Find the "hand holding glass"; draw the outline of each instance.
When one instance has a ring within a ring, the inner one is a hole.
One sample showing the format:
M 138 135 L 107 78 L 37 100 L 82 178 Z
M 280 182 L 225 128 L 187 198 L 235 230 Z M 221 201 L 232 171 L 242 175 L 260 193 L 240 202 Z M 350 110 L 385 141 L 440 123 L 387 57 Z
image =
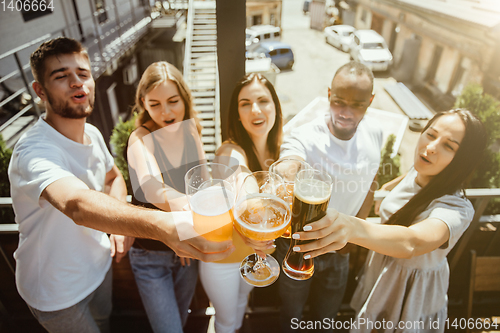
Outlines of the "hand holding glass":
M 305 225 L 318 220 L 325 216 L 328 206 L 332 189 L 332 178 L 325 172 L 312 169 L 300 171 L 295 178 L 293 207 L 292 210 L 293 216 L 291 224 L 292 230 L 292 234 L 299 231 L 302 231 Z M 297 245 L 304 244 L 311 241 L 300 241 L 292 238 L 289 249 L 282 264 L 283 272 L 289 277 L 296 280 L 305 280 L 310 278 L 314 272 L 314 263 L 313 259 L 304 259 L 304 254 L 292 250 Z
M 235 227 L 241 234 L 250 239 L 258 241 L 268 241 L 273 240 L 281 236 L 286 230 L 289 225 L 291 216 L 290 211 L 290 206 L 285 201 L 278 197 L 277 193 L 283 190 L 285 185 L 282 179 L 278 175 L 264 171 L 259 171 L 248 175 L 244 180 L 237 197 L 237 202 L 234 208 Z M 246 257 L 242 262 L 240 266 L 240 274 L 246 282 L 252 285 L 261 287 L 270 285 L 278 278 L 280 270 L 280 265 L 272 256 L 268 255 L 263 259 L 256 253 Z
M 193 220 L 194 230 L 208 240 L 219 242 L 232 239 L 232 235 L 233 217 L 232 210 L 235 201 L 234 180 L 234 171 L 225 165 L 216 163 L 205 163 L 192 168 L 185 174 L 185 183 L 186 193 L 190 207 L 193 213 Z
M 294 183 L 296 175 L 299 171 L 312 168 L 308 163 L 302 160 L 295 158 L 289 157 L 285 157 L 273 163 L 269 168 L 269 172 L 274 173 L 280 176 L 284 180 L 285 185 L 283 193 L 278 193 L 278 196 L 286 201 L 290 205 L 290 209 L 292 209 L 293 199 Z M 291 238 L 291 226 L 289 226 L 285 232 L 281 237 L 286 238 Z

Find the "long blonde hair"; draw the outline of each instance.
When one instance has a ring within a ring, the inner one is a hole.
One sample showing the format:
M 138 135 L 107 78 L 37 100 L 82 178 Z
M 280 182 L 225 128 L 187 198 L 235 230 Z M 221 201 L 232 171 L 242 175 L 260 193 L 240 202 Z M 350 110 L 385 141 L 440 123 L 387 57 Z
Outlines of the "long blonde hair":
M 161 61 L 150 64 L 144 72 L 138 85 L 136 93 L 135 104 L 132 111 L 139 114 L 136 121 L 136 127 L 139 127 L 145 123 L 152 119 L 149 114 L 144 105 L 143 100 L 148 93 L 164 82 L 169 80 L 175 83 L 185 106 L 184 120 L 193 118 L 196 124 L 199 133 L 201 133 L 201 126 L 195 110 L 193 108 L 193 98 L 190 90 L 183 78 L 182 74 L 176 67 L 169 63 L 164 61 Z

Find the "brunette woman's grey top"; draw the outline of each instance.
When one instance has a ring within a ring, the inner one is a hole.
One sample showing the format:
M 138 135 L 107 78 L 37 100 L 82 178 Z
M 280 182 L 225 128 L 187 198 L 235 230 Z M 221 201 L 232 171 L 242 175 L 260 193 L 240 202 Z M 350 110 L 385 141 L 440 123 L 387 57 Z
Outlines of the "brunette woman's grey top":
M 474 215 L 474 210 L 470 201 L 457 192 L 453 195 L 446 195 L 432 201 L 424 212 L 416 218 L 413 224 L 428 218 L 436 218 L 443 221 L 448 226 L 450 233 L 449 241 L 439 248 L 429 253 L 409 259 L 399 259 L 370 251 L 368 255 L 364 266 L 358 278 L 358 284 L 350 304 L 356 311 L 356 324 L 366 323 L 352 328 L 350 332 L 371 332 L 374 327 L 379 332 L 444 332 L 444 326 L 447 315 L 447 293 L 449 281 L 449 267 L 446 257 L 469 225 Z M 421 188 L 415 181 L 417 172 L 412 168 L 407 175 L 388 195 L 383 201 L 380 208 L 381 223 L 385 223 L 387 219 L 411 199 Z

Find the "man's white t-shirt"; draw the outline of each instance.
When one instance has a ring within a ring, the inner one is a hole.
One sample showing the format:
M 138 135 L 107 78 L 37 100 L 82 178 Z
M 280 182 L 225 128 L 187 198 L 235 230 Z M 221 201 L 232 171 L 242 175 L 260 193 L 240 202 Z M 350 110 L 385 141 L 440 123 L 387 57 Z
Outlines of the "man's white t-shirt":
M 19 228 L 19 245 L 14 255 L 16 262 L 16 282 L 19 293 L 30 306 L 41 311 L 57 311 L 74 305 L 92 293 L 102 282 L 111 264 L 109 239 L 106 233 L 78 225 L 41 197 L 43 190 L 54 181 L 66 177 L 76 177 L 83 181 L 91 190 L 104 191 L 106 173 L 110 171 L 114 164 L 113 158 L 110 154 L 98 129 L 89 124 L 85 124 L 85 135 L 91 140 L 89 145 L 80 144 L 67 138 L 46 123 L 42 116 L 30 130 L 22 136 L 15 146 L 9 168 L 9 174 L 14 211 Z
M 376 120 L 365 115 L 360 123 L 354 136 L 349 140 L 341 140 L 335 137 L 330 131 L 327 124 L 331 113 L 327 113 L 324 117 L 320 116 L 316 119 L 292 130 L 289 135 L 285 137 L 281 149 L 280 158 L 293 155 L 299 156 L 309 163 L 313 168 L 326 171 L 333 179 L 333 188 L 329 206 L 347 215 L 356 216 L 364 201 L 379 167 L 382 144 L 382 133 L 381 128 Z

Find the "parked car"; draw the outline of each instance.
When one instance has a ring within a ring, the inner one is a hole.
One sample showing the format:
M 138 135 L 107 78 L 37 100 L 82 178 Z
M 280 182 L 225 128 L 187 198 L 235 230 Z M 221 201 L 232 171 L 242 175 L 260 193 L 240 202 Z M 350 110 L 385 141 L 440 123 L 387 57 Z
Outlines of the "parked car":
M 383 37 L 374 30 L 358 30 L 352 33 L 352 42 L 350 48 L 350 54 L 353 59 L 364 64 L 373 71 L 386 71 L 392 63 L 393 57 L 387 46 L 387 45 Z
M 281 29 L 278 27 L 270 25 L 257 25 L 246 29 L 246 46 L 247 48 L 251 46 L 260 42 L 273 41 L 281 41 Z
M 350 44 L 352 43 L 352 34 L 356 29 L 349 25 L 335 25 L 324 28 L 324 34 L 326 42 L 340 49 L 345 52 L 349 52 L 350 48 Z
M 294 63 L 294 57 L 293 52 L 289 44 L 284 43 L 275 41 L 269 42 L 264 42 L 254 45 L 248 50 L 246 55 L 247 59 L 253 59 L 259 57 L 259 54 L 264 54 L 267 58 L 271 58 L 272 63 L 276 65 L 279 69 L 288 68 L 292 68 Z

